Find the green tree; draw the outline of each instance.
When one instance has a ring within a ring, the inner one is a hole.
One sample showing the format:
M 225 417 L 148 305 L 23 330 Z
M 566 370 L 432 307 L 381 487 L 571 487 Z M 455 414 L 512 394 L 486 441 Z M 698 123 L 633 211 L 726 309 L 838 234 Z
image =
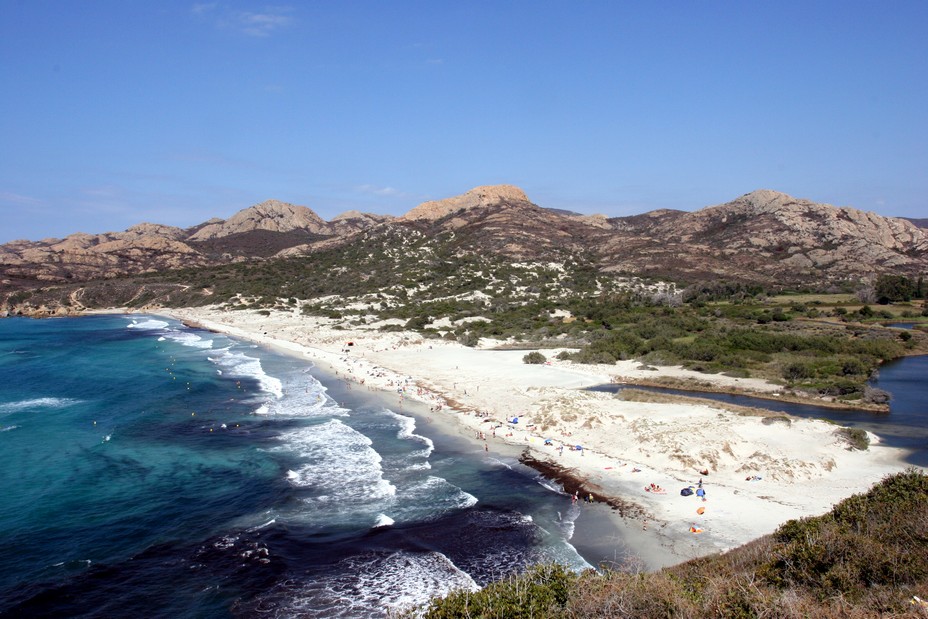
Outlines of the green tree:
M 892 302 L 903 301 L 910 301 L 916 293 L 916 287 L 911 280 L 907 277 L 899 275 L 881 275 L 877 280 L 875 286 L 875 290 L 877 302 L 884 305 Z

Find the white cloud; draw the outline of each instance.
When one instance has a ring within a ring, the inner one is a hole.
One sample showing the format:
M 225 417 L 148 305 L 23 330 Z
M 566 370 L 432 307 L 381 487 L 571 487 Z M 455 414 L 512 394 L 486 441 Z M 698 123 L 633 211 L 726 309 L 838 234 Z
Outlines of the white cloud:
M 395 188 L 389 186 L 383 187 L 378 187 L 373 185 L 365 184 L 356 187 L 356 190 L 362 193 L 370 194 L 383 197 L 390 196 L 399 196 L 403 193 Z
M 202 3 L 198 3 L 194 4 L 191 8 L 191 12 L 195 14 L 200 15 L 208 13 L 214 10 L 218 7 L 219 3 L 217 2 L 206 2 Z
M 260 37 L 264 37 L 268 36 L 278 29 L 288 26 L 293 21 L 292 17 L 286 15 L 287 9 L 276 9 L 276 12 L 269 11 L 261 13 L 257 13 L 246 11 L 239 11 L 234 14 L 234 25 L 242 32 L 250 36 Z
M 39 204 L 43 201 L 33 197 L 6 191 L 0 191 L 0 202 L 4 202 L 22 205 L 32 205 Z
M 266 7 L 261 11 L 251 11 L 230 9 L 220 2 L 202 2 L 191 5 L 191 13 L 202 18 L 212 21 L 216 27 L 235 31 L 253 37 L 266 37 L 292 24 L 295 20 L 290 14 L 293 9 L 287 6 Z

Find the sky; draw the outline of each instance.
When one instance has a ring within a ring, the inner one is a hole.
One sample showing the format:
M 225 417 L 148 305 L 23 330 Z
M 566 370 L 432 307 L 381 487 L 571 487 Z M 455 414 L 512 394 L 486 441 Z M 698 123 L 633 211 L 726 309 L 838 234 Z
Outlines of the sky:
M 231 0 L 188 2 L 172 0 L 0 0 L 0 242 L 122 230 L 143 221 L 189 227 L 272 198 L 309 207 L 327 220 L 346 210 L 401 215 L 423 201 L 456 196 L 478 185 L 517 184 L 539 206 L 621 217 L 660 208 L 691 210 L 727 202 L 756 189 L 774 189 L 801 198 L 893 216 L 928 217 L 928 1 L 810 0 L 769 2 L 572 0 L 283 1 L 272 4 Z

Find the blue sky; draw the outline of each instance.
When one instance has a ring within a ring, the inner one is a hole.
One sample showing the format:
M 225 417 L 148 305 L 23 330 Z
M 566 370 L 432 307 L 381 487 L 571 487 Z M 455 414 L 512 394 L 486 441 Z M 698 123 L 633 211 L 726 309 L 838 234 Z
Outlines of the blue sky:
M 691 210 L 728 201 L 757 188 L 775 189 L 799 197 L 896 216 L 928 217 L 928 1 L 631 2 L 613 1 L 344 1 L 265 4 L 240 1 L 197 2 L 0 0 L 0 241 L 118 230 L 146 220 L 185 227 L 273 198 L 310 207 L 327 219 L 349 209 L 400 215 L 422 201 L 456 195 L 481 184 L 518 184 L 538 205 L 619 217 L 664 207 Z

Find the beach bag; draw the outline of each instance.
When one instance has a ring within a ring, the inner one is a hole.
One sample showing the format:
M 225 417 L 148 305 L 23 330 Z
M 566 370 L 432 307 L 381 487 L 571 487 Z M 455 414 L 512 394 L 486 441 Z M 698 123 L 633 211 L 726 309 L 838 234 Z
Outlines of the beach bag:
M 679 493 L 683 496 L 689 496 L 693 494 L 693 490 L 691 488 L 687 487 L 688 488 L 683 488 Z

